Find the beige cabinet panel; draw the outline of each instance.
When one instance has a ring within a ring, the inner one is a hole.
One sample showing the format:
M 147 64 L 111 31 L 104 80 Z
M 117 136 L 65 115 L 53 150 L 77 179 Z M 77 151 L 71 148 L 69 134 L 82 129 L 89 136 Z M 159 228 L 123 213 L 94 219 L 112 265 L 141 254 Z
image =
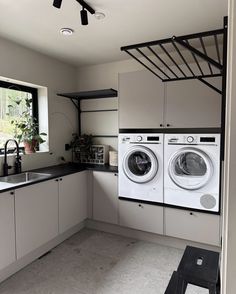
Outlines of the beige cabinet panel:
M 49 241 L 58 235 L 58 183 L 52 180 L 18 189 L 15 192 L 15 202 L 16 224 L 16 237 L 17 259 L 18 259 Z
M 215 215 L 197 212 L 192 212 L 184 210 L 178 209 L 169 208 L 165 208 L 164 212 L 165 218 L 165 231 L 166 235 L 184 239 L 218 246 L 220 245 L 220 215 Z
M 128 227 L 143 231 L 155 233 L 159 234 L 163 234 L 163 207 L 159 206 L 139 203 L 127 201 L 119 200 L 119 224 L 122 226 Z
M 87 218 L 87 171 L 80 172 L 66 176 L 59 179 L 59 233 L 63 233 L 74 226 L 78 224 Z
M 85 112 L 81 113 L 81 121 L 82 133 L 88 134 L 99 135 L 117 135 L 118 133 L 118 112 L 116 111 L 103 111 L 101 112 Z
M 124 73 L 119 74 L 119 128 L 159 128 L 162 123 L 163 125 L 163 117 L 164 95 L 164 84 L 154 75 L 145 69 L 144 71 Z
M 0 270 L 12 263 L 16 260 L 15 243 L 15 233 L 14 210 L 14 195 L 11 195 L 11 192 L 0 193 L 0 236 L 1 234 L 0 243 Z
M 170 82 L 166 83 L 166 99 L 165 122 L 174 128 L 197 128 L 216 127 L 220 127 L 221 123 L 221 95 L 216 92 L 201 82 L 197 80 L 187 80 L 183 81 Z M 221 89 L 220 79 L 214 77 L 214 82 L 209 79 L 207 80 Z
M 98 172 L 94 171 L 93 174 L 93 219 L 105 222 L 114 224 L 118 224 L 118 182 L 117 175 L 113 173 L 103 172 Z

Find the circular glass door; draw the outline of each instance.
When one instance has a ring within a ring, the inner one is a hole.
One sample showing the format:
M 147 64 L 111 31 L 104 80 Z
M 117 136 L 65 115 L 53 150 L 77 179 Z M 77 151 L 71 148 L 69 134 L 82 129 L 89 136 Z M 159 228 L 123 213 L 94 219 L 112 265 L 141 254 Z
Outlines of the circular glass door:
M 195 190 L 200 188 L 206 185 L 210 179 L 213 173 L 213 166 L 211 160 L 207 154 L 197 149 L 193 148 L 184 148 L 179 151 L 173 155 L 169 162 L 169 170 L 168 168 L 169 175 L 173 182 L 180 187 L 187 190 Z
M 158 171 L 159 166 L 157 157 L 155 155 L 151 150 L 143 146 L 133 146 L 125 155 L 123 161 L 123 169 L 127 177 L 134 182 L 139 183 L 145 183 L 150 181 L 154 178 Z

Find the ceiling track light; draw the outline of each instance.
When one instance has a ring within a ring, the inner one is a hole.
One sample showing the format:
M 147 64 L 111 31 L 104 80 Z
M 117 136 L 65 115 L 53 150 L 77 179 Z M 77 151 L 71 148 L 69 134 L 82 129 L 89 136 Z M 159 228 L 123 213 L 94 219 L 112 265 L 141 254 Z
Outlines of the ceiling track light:
M 88 25 L 88 12 L 93 15 L 98 19 L 103 19 L 105 16 L 106 15 L 100 12 L 97 12 L 88 4 L 83 0 L 75 0 L 82 6 L 82 10 L 80 11 L 81 23 L 83 25 Z M 61 8 L 62 0 L 54 0 L 53 2 L 53 6 L 59 9 Z
M 62 0 L 54 0 L 53 2 L 53 6 L 59 9 L 61 8 Z
M 87 12 L 84 8 L 84 6 L 80 12 L 81 20 L 81 24 L 84 25 L 88 25 L 88 17 Z
M 83 8 L 84 9 L 85 9 L 91 13 L 89 14 L 95 14 L 95 10 L 88 4 L 83 0 L 77 0 L 77 1 Z

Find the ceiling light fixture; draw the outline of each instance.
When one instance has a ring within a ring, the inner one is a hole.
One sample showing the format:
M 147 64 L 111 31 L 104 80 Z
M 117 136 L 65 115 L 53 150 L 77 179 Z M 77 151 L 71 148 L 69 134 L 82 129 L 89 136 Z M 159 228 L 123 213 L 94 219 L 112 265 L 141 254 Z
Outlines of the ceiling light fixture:
M 60 28 L 60 33 L 65 36 L 69 36 L 73 34 L 74 32 L 74 30 L 70 28 L 62 28 L 61 30 Z
M 84 25 L 88 25 L 88 17 L 87 12 L 84 8 L 84 6 L 80 12 L 81 20 L 81 24 Z
M 59 9 L 61 8 L 62 0 L 54 0 L 53 5 L 55 7 Z
M 93 15 L 95 14 L 95 10 L 88 4 L 83 0 L 75 0 L 82 6 L 82 10 L 80 12 L 81 20 L 81 24 L 84 25 L 88 25 L 88 16 L 87 12 L 88 12 Z M 53 2 L 53 6 L 59 9 L 60 9 L 62 2 L 62 0 L 54 0 Z M 101 17 L 97 19 L 100 19 L 105 17 Z
M 105 14 L 101 12 L 96 11 L 94 15 L 95 18 L 99 20 L 100 20 L 105 18 Z

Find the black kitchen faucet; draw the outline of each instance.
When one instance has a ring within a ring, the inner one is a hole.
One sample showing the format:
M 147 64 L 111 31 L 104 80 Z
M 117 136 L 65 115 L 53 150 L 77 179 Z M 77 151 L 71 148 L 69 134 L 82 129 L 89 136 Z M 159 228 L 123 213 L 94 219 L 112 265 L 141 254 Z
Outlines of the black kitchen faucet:
M 17 153 L 15 162 L 14 166 L 15 170 L 15 173 L 21 173 L 21 156 L 19 154 L 19 146 L 16 140 L 12 139 L 10 139 L 6 141 L 4 148 L 4 158 L 3 171 L 3 175 L 6 176 L 8 175 L 8 170 L 12 168 L 12 166 L 8 165 L 7 160 L 7 146 L 10 141 L 14 142 L 16 146 L 16 151 Z

